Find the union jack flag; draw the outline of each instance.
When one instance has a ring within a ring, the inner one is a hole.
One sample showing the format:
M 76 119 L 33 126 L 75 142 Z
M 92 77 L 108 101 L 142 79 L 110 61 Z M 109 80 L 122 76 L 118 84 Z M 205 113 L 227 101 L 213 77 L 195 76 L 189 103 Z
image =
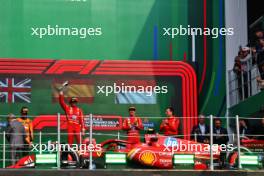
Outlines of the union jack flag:
M 30 103 L 31 101 L 31 79 L 27 78 L 0 78 L 0 102 L 7 103 Z

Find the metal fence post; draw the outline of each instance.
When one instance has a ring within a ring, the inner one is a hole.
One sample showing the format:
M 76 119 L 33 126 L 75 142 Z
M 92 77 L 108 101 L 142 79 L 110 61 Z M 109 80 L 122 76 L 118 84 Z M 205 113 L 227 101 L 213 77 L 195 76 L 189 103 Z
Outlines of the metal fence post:
M 58 124 L 57 131 L 57 138 L 58 142 L 57 146 L 59 146 L 55 148 L 57 148 L 57 168 L 60 169 L 60 155 L 61 151 L 60 142 L 60 134 L 61 136 L 60 131 L 60 123 L 61 117 L 59 112 L 57 115 L 57 126 Z
M 4 130 L 3 135 L 3 168 L 7 167 L 5 166 L 6 154 L 5 156 L 6 152 L 6 139 L 5 138 L 6 134 Z
M 239 91 L 240 88 L 238 82 L 238 77 L 239 76 L 235 75 L 235 92 L 236 100 L 234 104 L 229 104 L 231 105 L 238 104 L 238 103 L 240 100 L 240 92 L 239 94 L 240 90 Z
M 237 138 L 237 142 L 238 156 L 238 169 L 239 169 L 243 168 L 241 166 L 241 162 L 240 158 L 241 154 L 240 149 L 240 138 L 239 123 L 239 117 L 240 116 L 236 115 L 236 128 Z
M 250 75 L 251 77 L 250 71 L 251 73 L 250 69 L 251 71 L 250 62 L 249 64 L 250 60 L 248 60 L 247 63 L 247 79 L 248 93 L 248 97 L 252 96 L 251 95 L 251 78 Z
M 92 120 L 93 117 L 91 113 L 89 116 L 89 122 L 90 120 L 89 125 L 90 123 L 89 132 L 89 143 L 92 144 L 92 137 L 93 139 L 92 135 L 93 119 Z M 93 165 L 92 160 L 93 159 L 92 155 L 93 153 L 91 149 L 89 152 L 90 156 L 89 157 L 89 170 L 92 170 L 93 169 Z
M 213 148 L 213 115 L 210 115 L 210 170 L 214 170 L 213 155 L 212 146 Z
M 244 85 L 245 84 L 244 82 L 244 78 L 243 74 L 244 76 L 244 72 L 242 69 L 241 74 L 241 84 L 242 96 L 242 100 L 246 99 L 245 98 L 245 94 Z M 240 99 L 240 101 L 241 101 L 241 100 Z

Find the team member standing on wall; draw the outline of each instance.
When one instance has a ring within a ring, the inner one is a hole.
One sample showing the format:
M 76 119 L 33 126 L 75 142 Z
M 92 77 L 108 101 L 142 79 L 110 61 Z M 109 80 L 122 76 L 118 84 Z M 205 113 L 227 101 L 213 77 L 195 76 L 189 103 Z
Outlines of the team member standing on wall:
M 78 144 L 80 144 L 81 140 L 81 134 L 85 134 L 84 121 L 83 111 L 78 107 L 77 106 L 78 100 L 76 97 L 72 97 L 70 100 L 69 105 L 66 104 L 64 100 L 64 95 L 62 89 L 59 93 L 59 101 L 61 106 L 65 112 L 67 120 L 68 128 L 67 126 L 68 132 L 68 144 L 72 145 L 74 141 L 74 137 L 75 135 Z
M 176 137 L 177 134 L 178 136 L 178 131 L 180 120 L 174 116 L 174 109 L 172 107 L 168 107 L 165 112 L 166 116 L 167 114 L 167 118 L 165 118 L 162 122 L 160 126 L 160 131 L 165 133 L 163 134 L 166 136 L 172 136 Z
M 123 130 L 126 130 L 127 132 L 127 140 L 132 144 L 127 145 L 127 148 L 131 148 L 134 145 L 140 143 L 140 130 L 144 129 L 143 128 L 143 126 L 141 118 L 137 117 L 136 116 L 136 108 L 134 107 L 130 107 L 129 110 L 129 118 L 125 119 L 123 123 Z
M 33 126 L 32 122 L 28 117 L 28 111 L 29 111 L 27 107 L 22 107 L 21 110 L 21 117 L 16 119 L 18 120 L 17 121 L 21 123 L 24 126 L 26 134 L 25 137 L 25 142 L 23 156 L 29 155 L 28 154 L 29 150 L 33 140 Z

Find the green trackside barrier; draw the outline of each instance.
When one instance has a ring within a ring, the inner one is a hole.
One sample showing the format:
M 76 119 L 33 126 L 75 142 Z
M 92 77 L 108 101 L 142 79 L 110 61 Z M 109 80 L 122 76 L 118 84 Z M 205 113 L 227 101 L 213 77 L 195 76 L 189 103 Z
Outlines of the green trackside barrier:
M 109 152 L 105 154 L 105 168 L 110 169 L 122 169 L 127 168 L 127 157 L 126 153 L 121 153 Z
M 173 156 L 173 164 L 175 169 L 194 169 L 194 155 L 188 154 L 176 154 L 174 155 Z
M 39 168 L 57 168 L 57 155 L 55 154 L 36 154 L 36 167 Z
M 262 168 L 262 164 L 258 155 L 242 155 L 240 156 L 240 160 L 242 168 L 242 169 L 251 170 L 257 170 L 261 168 Z

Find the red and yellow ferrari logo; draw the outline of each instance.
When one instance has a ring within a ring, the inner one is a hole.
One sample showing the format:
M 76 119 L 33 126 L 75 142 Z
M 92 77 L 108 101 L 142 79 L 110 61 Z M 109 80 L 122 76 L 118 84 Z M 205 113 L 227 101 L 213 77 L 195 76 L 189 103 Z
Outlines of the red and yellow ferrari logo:
M 100 151 L 96 152 L 97 156 L 100 157 L 102 153 L 103 152 Z

